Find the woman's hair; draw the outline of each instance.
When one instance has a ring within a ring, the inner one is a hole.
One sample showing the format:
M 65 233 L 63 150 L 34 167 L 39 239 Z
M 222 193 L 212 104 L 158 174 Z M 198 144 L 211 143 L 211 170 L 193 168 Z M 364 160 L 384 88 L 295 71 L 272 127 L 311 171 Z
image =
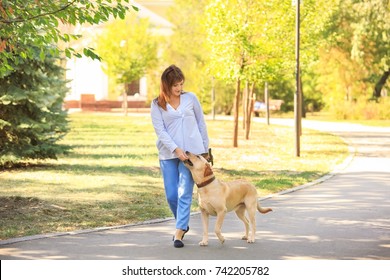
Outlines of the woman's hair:
M 180 68 L 174 65 L 170 65 L 162 74 L 161 78 L 161 82 L 160 93 L 158 97 L 155 100 L 159 106 L 165 110 L 167 110 L 167 103 L 169 102 L 171 94 L 172 94 L 171 90 L 173 85 L 180 82 L 184 81 L 185 79 L 184 75 Z

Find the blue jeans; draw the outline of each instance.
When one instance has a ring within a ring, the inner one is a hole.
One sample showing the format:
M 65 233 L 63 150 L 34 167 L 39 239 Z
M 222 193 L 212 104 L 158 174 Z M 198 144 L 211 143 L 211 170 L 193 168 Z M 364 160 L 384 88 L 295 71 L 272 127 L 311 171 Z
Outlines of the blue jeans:
M 178 159 L 171 159 L 167 160 L 160 160 L 160 166 L 163 178 L 166 197 L 170 208 L 175 218 L 176 222 L 176 229 L 186 230 L 189 223 L 192 200 L 192 195 L 193 191 L 194 183 L 191 173 L 187 167 Z

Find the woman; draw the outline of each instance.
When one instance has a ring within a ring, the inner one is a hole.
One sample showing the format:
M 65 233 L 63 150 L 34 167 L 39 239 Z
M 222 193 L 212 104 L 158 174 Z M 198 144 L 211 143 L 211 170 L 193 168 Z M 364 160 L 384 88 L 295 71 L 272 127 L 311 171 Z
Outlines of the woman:
M 154 128 L 158 138 L 156 143 L 159 153 L 159 159 L 167 201 L 176 221 L 176 231 L 174 237 L 174 247 L 179 248 L 184 246 L 182 240 L 185 234 L 189 229 L 189 222 L 194 182 L 190 172 L 182 162 L 189 158 L 185 155 L 185 150 L 197 154 L 207 153 L 209 143 L 207 130 L 202 109 L 200 104 L 195 94 L 190 92 L 184 92 L 183 89 L 185 78 L 181 70 L 176 65 L 171 65 L 162 73 L 160 95 L 151 103 L 151 115 Z

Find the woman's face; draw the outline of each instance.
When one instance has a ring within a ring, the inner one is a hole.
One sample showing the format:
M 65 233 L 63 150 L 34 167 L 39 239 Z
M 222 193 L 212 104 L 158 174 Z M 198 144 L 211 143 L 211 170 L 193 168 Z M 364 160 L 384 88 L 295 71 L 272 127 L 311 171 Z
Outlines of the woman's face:
M 172 95 L 176 96 L 180 96 L 181 92 L 182 94 L 183 89 L 184 81 L 182 81 L 174 83 L 171 89 L 171 91 Z

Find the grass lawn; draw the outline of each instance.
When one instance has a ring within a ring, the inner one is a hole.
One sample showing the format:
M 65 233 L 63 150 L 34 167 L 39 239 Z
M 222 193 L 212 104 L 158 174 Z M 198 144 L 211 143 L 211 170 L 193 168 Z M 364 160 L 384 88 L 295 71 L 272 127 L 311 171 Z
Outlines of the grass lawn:
M 97 227 L 127 224 L 171 216 L 165 197 L 155 144 L 156 138 L 149 115 L 142 114 L 125 116 L 117 114 L 101 113 L 76 113 L 69 116 L 71 123 L 71 131 L 62 142 L 73 147 L 72 151 L 67 155 L 60 156 L 58 160 L 41 161 L 30 167 L 0 172 L 0 239 L 4 239 L 43 233 L 70 231 Z M 232 148 L 233 122 L 208 120 L 208 126 L 210 141 L 214 156 L 214 172 L 219 179 L 226 180 L 245 178 L 251 181 L 257 188 L 260 196 L 278 192 L 317 179 L 330 171 L 348 156 L 348 146 L 336 136 L 305 129 L 301 138 L 301 157 L 294 157 L 294 128 L 253 123 L 250 140 L 244 140 L 244 131 L 240 129 L 239 148 Z M 196 186 L 194 190 L 193 210 L 197 212 Z

